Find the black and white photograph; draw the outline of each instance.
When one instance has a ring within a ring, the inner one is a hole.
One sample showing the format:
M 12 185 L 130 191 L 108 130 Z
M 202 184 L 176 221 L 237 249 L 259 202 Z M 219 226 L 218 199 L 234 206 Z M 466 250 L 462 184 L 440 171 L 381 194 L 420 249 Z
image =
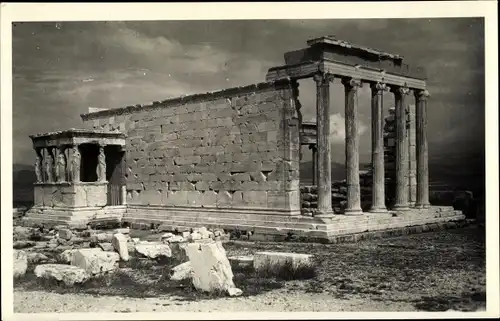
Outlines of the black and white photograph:
M 219 18 L 213 3 L 174 4 L 66 4 L 56 13 L 57 4 L 33 4 L 30 13 L 20 4 L 2 4 L 2 154 L 2 284 L 2 310 L 10 311 L 9 321 L 49 313 L 59 318 L 76 313 L 80 319 L 99 318 L 99 313 L 133 316 L 137 313 L 173 318 L 174 313 L 222 313 L 247 313 L 246 318 L 266 318 L 266 313 L 342 312 L 361 313 L 406 312 L 413 316 L 498 316 L 498 101 L 497 4 L 491 1 L 425 2 L 294 3 L 223 3 L 226 17 Z M 419 15 L 409 12 L 418 5 L 424 6 Z

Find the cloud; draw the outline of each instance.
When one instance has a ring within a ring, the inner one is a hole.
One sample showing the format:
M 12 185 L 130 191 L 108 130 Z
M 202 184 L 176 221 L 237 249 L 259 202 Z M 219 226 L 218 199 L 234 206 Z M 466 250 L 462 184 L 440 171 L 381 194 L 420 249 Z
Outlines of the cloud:
M 331 140 L 333 144 L 338 143 L 344 143 L 346 138 L 345 131 L 345 118 L 341 114 L 337 113 L 331 115 L 330 120 L 330 129 L 331 135 L 330 133 Z M 367 130 L 367 126 L 360 121 L 359 120 L 358 131 L 359 135 L 363 135 Z

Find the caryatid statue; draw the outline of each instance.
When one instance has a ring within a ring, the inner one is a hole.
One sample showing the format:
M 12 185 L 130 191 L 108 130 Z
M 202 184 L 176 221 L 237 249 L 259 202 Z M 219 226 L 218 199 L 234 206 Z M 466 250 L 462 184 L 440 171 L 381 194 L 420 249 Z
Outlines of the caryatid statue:
M 79 182 L 80 180 L 80 174 L 81 154 L 80 154 L 78 146 L 73 146 L 72 150 L 70 171 L 73 183 L 74 182 Z
M 36 155 L 35 168 L 36 182 L 39 183 L 43 182 L 43 171 L 42 166 L 43 168 L 42 159 L 40 154 L 37 150 Z
M 66 160 L 65 156 L 64 149 L 62 146 L 59 150 L 58 148 L 57 158 L 56 173 L 56 177 L 58 182 L 62 182 L 66 181 Z
M 100 146 L 99 149 L 98 161 L 97 172 L 98 181 L 102 182 L 105 181 L 106 181 L 106 162 L 104 150 L 104 147 Z
M 54 178 L 54 159 L 51 150 L 51 148 L 47 148 L 47 155 L 45 164 L 45 168 L 46 180 L 48 183 L 52 183 Z

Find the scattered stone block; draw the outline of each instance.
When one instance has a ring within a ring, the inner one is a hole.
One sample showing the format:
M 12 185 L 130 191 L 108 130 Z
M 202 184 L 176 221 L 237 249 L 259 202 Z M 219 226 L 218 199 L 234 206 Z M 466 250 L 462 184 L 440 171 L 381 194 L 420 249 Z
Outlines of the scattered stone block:
M 114 247 L 112 243 L 105 242 L 103 243 L 99 243 L 98 246 L 100 248 L 104 251 L 114 252 L 112 251 L 114 251 Z
M 72 285 L 76 283 L 82 283 L 89 279 L 89 276 L 84 269 L 75 266 L 62 264 L 45 264 L 36 266 L 34 272 L 36 276 L 40 278 L 53 279 L 64 282 L 64 284 L 68 285 Z
M 50 259 L 45 255 L 41 253 L 33 252 L 32 253 L 28 253 L 27 256 L 28 263 L 33 264 L 37 264 L 45 262 L 46 262 Z
M 165 243 L 167 243 L 167 241 L 171 238 L 175 236 L 173 233 L 170 233 L 168 232 L 166 233 L 161 236 L 161 241 Z
M 172 256 L 172 252 L 169 246 L 169 245 L 161 243 L 147 242 L 141 242 L 136 244 L 135 245 L 135 251 L 140 254 L 144 256 L 149 258 L 154 259 L 161 257 L 170 257 Z
M 90 240 L 93 243 L 103 243 L 101 242 L 109 243 L 112 241 L 113 233 L 99 233 L 91 235 Z
M 192 275 L 193 285 L 199 290 L 207 292 L 224 292 L 229 294 L 229 291 L 236 292 L 230 289 L 236 288 L 233 281 L 233 275 L 229 261 L 227 258 L 225 250 L 220 242 L 214 242 L 212 243 L 189 243 L 187 246 L 187 252 L 193 271 Z
M 253 264 L 254 258 L 252 255 L 248 255 L 244 256 L 237 256 L 227 257 L 230 262 L 232 269 L 239 268 L 245 268 L 243 269 L 249 268 L 253 268 Z
M 120 256 L 121 260 L 126 261 L 130 260 L 129 259 L 129 253 L 127 245 L 127 240 L 124 234 L 120 233 L 117 233 L 113 235 L 112 244 L 113 246 Z
M 130 234 L 130 228 L 126 227 L 128 228 L 119 228 L 114 230 L 113 233 L 114 234 L 120 233 L 121 234 Z
M 183 231 L 181 234 L 182 237 L 187 238 L 189 237 L 191 233 L 188 231 Z
M 58 231 L 58 236 L 60 239 L 69 240 L 73 237 L 73 233 L 69 229 L 63 228 Z
M 119 254 L 114 252 L 108 252 L 100 250 L 94 249 L 79 249 L 72 255 L 71 265 L 79 267 L 83 269 L 90 275 L 98 275 L 106 272 L 113 271 L 118 267 Z
M 36 246 L 35 244 L 34 249 L 42 249 L 47 247 L 48 246 L 48 242 L 36 242 Z
M 243 292 L 242 291 L 241 289 L 234 287 L 233 288 L 229 288 L 227 291 L 228 295 L 232 297 L 234 297 L 241 296 Z
M 79 249 L 70 249 L 63 251 L 60 255 L 59 253 L 58 259 L 60 262 L 68 264 L 71 264 L 71 262 L 73 255 Z M 97 250 L 101 251 L 101 249 L 99 248 L 94 249 Z
M 14 250 L 13 253 L 13 275 L 15 278 L 24 276 L 26 272 L 28 263 L 26 252 L 21 250 Z
M 184 262 L 189 260 L 186 250 L 188 243 L 186 242 L 172 242 L 174 243 L 169 243 L 169 246 L 172 252 L 172 257 L 176 258 L 179 262 Z
M 313 256 L 308 254 L 277 252 L 257 252 L 254 256 L 253 265 L 256 272 L 262 275 L 271 276 L 289 277 L 292 278 L 297 274 L 306 273 L 311 273 L 314 269 Z
M 139 243 L 140 241 L 140 239 L 138 238 L 132 238 L 131 241 L 135 244 Z
M 202 235 L 198 232 L 194 232 L 190 234 L 188 238 L 191 241 L 201 240 L 203 238 Z
M 13 231 L 14 239 L 17 240 L 23 240 L 28 239 L 31 234 L 31 229 L 27 227 L 18 226 L 14 226 Z
M 193 272 L 192 269 L 191 262 L 187 261 L 187 262 L 181 264 L 174 267 L 170 270 L 170 279 L 173 280 L 180 281 L 186 279 L 191 278 Z
M 35 242 L 31 241 L 15 241 L 13 244 L 13 248 L 16 249 L 23 249 L 35 246 L 36 244 Z

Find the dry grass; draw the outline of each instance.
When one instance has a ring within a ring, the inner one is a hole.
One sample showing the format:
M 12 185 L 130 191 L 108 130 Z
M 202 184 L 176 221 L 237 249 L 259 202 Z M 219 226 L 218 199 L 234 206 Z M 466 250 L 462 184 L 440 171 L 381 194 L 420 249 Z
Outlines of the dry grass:
M 279 273 L 272 273 L 263 277 L 251 270 L 243 268 L 233 269 L 235 285 L 243 290 L 244 296 L 256 295 L 278 288 L 291 292 L 316 292 L 326 293 L 340 299 L 360 298 L 386 302 L 409 302 L 420 310 L 432 311 L 453 310 L 471 311 L 485 306 L 485 263 L 484 230 L 477 227 L 468 227 L 458 229 L 398 237 L 389 239 L 369 240 L 353 244 L 322 244 L 232 241 L 224 243 L 228 256 L 253 254 L 258 251 L 275 251 L 313 254 L 316 262 L 316 270 L 298 271 L 286 267 Z M 47 283 L 34 277 L 31 265 L 25 277 L 14 281 L 15 287 L 27 290 L 37 290 L 95 295 L 117 295 L 127 297 L 138 297 L 177 296 L 181 300 L 215 299 L 222 294 L 210 295 L 196 291 L 188 281 L 180 282 L 169 280 L 169 269 L 180 263 L 173 260 L 155 261 L 133 257 L 129 262 L 121 263 L 121 268 L 115 273 L 91 280 L 83 284 L 70 287 L 63 284 Z

